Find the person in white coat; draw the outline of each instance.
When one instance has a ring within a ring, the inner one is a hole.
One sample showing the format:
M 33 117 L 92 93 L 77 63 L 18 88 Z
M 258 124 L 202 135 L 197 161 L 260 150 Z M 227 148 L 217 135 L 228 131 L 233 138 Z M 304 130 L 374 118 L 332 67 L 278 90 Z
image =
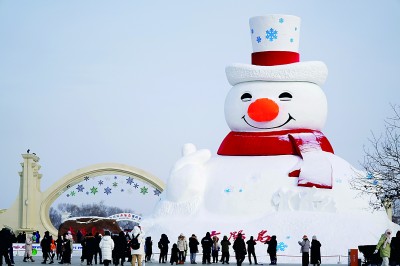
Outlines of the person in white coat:
M 113 239 L 112 239 L 109 231 L 105 231 L 105 235 L 102 238 L 99 244 L 99 246 L 101 250 L 104 266 L 108 266 L 111 263 L 112 259 L 112 251 L 114 248 L 114 243 Z
M 138 264 L 138 266 L 142 266 L 142 259 L 144 255 L 144 234 L 140 228 L 139 226 L 135 226 L 132 232 L 132 240 L 133 242 L 135 237 L 140 245 L 138 248 L 134 248 L 131 246 L 132 261 L 131 262 L 132 266 L 135 266 L 137 260 Z

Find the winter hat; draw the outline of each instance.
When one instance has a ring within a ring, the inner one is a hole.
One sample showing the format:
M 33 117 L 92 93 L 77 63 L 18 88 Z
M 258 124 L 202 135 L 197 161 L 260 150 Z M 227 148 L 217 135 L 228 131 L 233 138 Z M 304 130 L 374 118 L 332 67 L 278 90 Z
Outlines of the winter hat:
M 308 239 L 307 235 L 304 235 L 302 239 Z
M 253 81 L 298 81 L 309 82 L 321 85 L 325 82 L 328 71 L 326 66 L 323 62 L 317 61 L 300 62 L 299 46 L 300 26 L 300 18 L 296 16 L 276 14 L 260 16 L 250 18 L 250 26 L 253 51 L 252 56 L 252 64 L 233 64 L 226 67 L 226 73 L 229 83 L 233 86 L 239 83 Z
M 314 234 L 312 237 L 313 240 L 317 240 L 317 238 Z

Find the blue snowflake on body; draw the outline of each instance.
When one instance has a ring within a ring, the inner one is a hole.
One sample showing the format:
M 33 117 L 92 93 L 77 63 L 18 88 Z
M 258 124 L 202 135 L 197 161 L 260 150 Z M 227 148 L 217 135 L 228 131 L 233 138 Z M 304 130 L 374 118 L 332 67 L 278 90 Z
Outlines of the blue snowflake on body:
M 153 189 L 154 195 L 159 196 L 160 196 L 161 192 L 160 190 L 156 189 L 154 191 Z
M 368 173 L 366 177 L 368 179 L 373 179 L 373 177 L 372 173 Z
M 136 189 L 140 186 L 136 183 L 134 183 L 133 187 Z
M 121 189 L 121 192 L 124 192 L 124 189 Z
M 89 195 L 90 194 L 88 190 L 86 193 L 86 195 Z
M 293 43 L 294 41 L 294 39 L 292 38 L 290 38 L 290 42 Z
M 126 179 L 127 184 L 132 185 L 132 184 L 134 180 L 133 178 L 129 177 Z
M 231 188 L 227 188 L 223 191 L 227 193 L 233 192 L 232 191 L 232 189 Z
M 254 32 L 253 28 L 252 30 L 251 28 L 251 34 L 255 33 Z
M 277 35 L 278 33 L 279 32 L 274 29 L 272 28 L 266 31 L 266 39 L 267 39 L 272 42 L 273 41 L 277 39 L 278 37 Z
M 112 188 L 108 187 L 104 189 L 104 193 L 108 195 L 111 194 L 111 189 Z
M 116 176 L 114 176 L 115 181 L 118 177 Z
M 283 23 L 284 21 L 283 17 L 282 19 L 281 17 L 279 20 L 279 23 Z
M 87 176 L 85 176 L 84 179 L 85 181 L 89 181 L 89 177 Z
M 78 185 L 76 189 L 77 189 L 78 192 L 83 192 L 84 188 L 83 185 L 79 184 L 81 185 Z
M 99 180 L 98 183 L 98 185 L 101 185 L 99 186 L 103 185 L 104 182 L 101 180 Z
M 277 246 L 277 251 L 285 251 L 285 249 L 289 246 L 287 245 L 283 242 L 279 242 Z
M 262 40 L 260 36 L 257 36 L 256 40 L 259 44 Z
M 375 179 L 373 182 L 373 185 L 377 185 L 378 183 L 377 179 L 376 181 Z

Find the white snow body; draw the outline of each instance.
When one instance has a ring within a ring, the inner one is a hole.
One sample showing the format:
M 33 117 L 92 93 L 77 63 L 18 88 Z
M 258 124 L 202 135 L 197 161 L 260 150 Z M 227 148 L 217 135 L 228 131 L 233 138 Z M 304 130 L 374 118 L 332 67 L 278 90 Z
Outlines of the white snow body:
M 278 241 L 284 250 L 278 251 L 278 261 L 299 262 L 301 258 L 290 256 L 300 256 L 297 242 L 305 234 L 309 236 L 316 235 L 322 244 L 321 252 L 323 256 L 334 256 L 323 258 L 323 263 L 336 263 L 339 259 L 338 255 L 347 256 L 348 249 L 356 248 L 360 245 L 374 245 L 385 230 L 390 227 L 394 233 L 400 228 L 389 221 L 384 211 L 374 212 L 369 211 L 367 200 L 357 196 L 357 192 L 351 189 L 349 183 L 350 178 L 358 173 L 351 165 L 339 157 L 330 153 L 322 152 L 321 156 L 325 156 L 333 167 L 333 189 L 320 189 L 297 186 L 297 178 L 286 175 L 301 159 L 297 156 L 211 156 L 209 150 L 197 150 L 191 143 L 184 146 L 184 155 L 174 166 L 163 198 L 156 207 L 152 216 L 143 218 L 142 226 L 153 239 L 158 239 L 162 233 L 166 233 L 174 242 L 181 232 L 188 236 L 194 233 L 201 239 L 207 232 L 216 231 L 229 237 L 231 232 L 243 230 L 247 239 L 252 235 L 256 238 L 262 230 L 266 230 L 266 235 L 276 235 Z M 262 263 L 270 261 L 266 251 L 266 246 L 259 242 L 255 249 Z
M 324 151 L 312 142 L 309 134 L 301 134 L 294 136 L 302 139 L 304 145 L 299 148 L 302 157 L 297 155 L 243 156 L 211 155 L 210 150 L 197 150 L 193 144 L 186 144 L 183 149 L 183 157 L 176 162 L 172 170 L 162 199 L 157 206 L 152 216 L 144 219 L 142 225 L 153 239 L 158 239 L 163 232 L 173 241 L 182 233 L 189 235 L 195 233 L 200 239 L 208 232 L 221 232 L 220 237 L 242 230 L 247 239 L 252 235 L 256 238 L 275 235 L 279 244 L 278 262 L 301 261 L 298 242 L 305 233 L 310 239 L 315 234 L 322 243 L 321 252 L 323 256 L 322 263 L 335 263 L 339 261 L 339 255 L 347 256 L 348 249 L 353 249 L 361 245 L 375 245 L 381 234 L 389 227 L 394 232 L 400 230 L 398 226 L 389 221 L 384 211 L 371 213 L 366 198 L 357 197 L 358 192 L 351 189 L 349 180 L 359 172 L 348 163 L 336 155 Z M 225 118 L 232 131 L 241 132 L 264 132 L 303 129 L 320 131 L 325 123 L 327 112 L 327 103 L 325 95 L 318 85 L 310 82 L 282 81 L 252 81 L 234 84 L 225 101 Z M 269 262 L 265 245 L 256 245 L 259 262 Z M 307 182 L 314 184 L 332 185 L 332 189 L 321 189 L 297 186 Z M 299 177 L 289 177 L 288 173 L 296 169 L 301 169 Z M 247 75 L 244 69 L 240 74 Z M 283 69 L 281 75 L 286 73 Z

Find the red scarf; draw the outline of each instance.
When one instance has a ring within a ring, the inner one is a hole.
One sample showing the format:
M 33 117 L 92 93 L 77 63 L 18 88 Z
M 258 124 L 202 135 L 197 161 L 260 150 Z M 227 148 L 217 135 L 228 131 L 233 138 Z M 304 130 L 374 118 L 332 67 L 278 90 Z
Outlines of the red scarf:
M 260 156 L 283 155 L 297 155 L 301 156 L 301 145 L 307 145 L 307 139 L 301 137 L 305 137 L 309 134 L 314 140 L 313 145 L 318 147 L 322 150 L 327 152 L 334 153 L 331 145 L 327 138 L 319 131 L 307 129 L 297 129 L 293 130 L 288 130 L 268 132 L 230 132 L 225 138 L 221 144 L 217 153 L 219 155 L 244 156 Z

